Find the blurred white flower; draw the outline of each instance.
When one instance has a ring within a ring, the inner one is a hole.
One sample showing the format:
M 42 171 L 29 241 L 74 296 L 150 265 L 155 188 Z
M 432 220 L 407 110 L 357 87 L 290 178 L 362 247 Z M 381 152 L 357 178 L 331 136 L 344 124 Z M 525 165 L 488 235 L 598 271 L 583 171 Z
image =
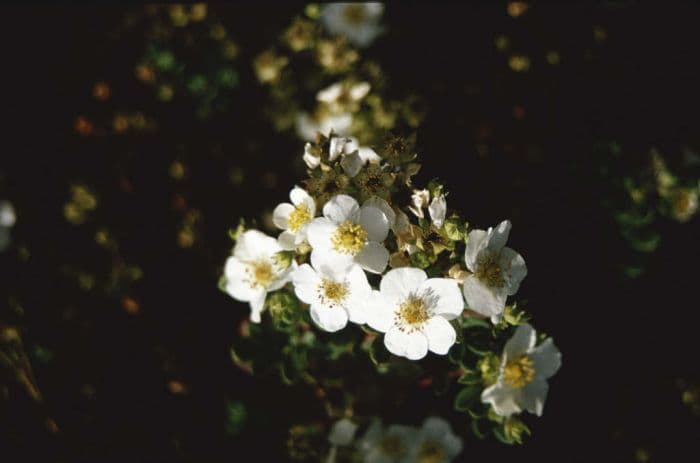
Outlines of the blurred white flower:
M 292 273 L 296 266 L 296 262 L 292 259 L 292 264 L 286 268 L 280 265 L 274 255 L 282 250 L 276 239 L 272 238 L 257 230 L 248 230 L 242 234 L 237 241 L 233 251 L 233 255 L 227 259 L 224 272 L 226 280 L 225 291 L 235 299 L 244 302 L 249 302 L 251 310 L 251 322 L 259 323 L 267 294 L 283 287 L 291 278 Z
M 13 205 L 8 200 L 2 200 L 0 203 L 0 252 L 5 250 L 9 246 L 11 241 L 10 230 L 14 225 L 16 221 L 16 217 Z
M 506 219 L 495 228 L 490 228 L 486 231 L 482 230 L 473 230 L 469 233 L 465 254 L 466 267 L 472 272 L 464 281 L 464 294 L 468 307 L 477 312 L 490 317 L 494 323 L 498 321 L 502 315 L 507 297 L 516 293 L 521 282 L 528 272 L 522 256 L 510 248 L 505 247 L 512 224 Z
M 312 260 L 336 268 L 347 267 L 353 263 L 357 263 L 364 269 L 373 273 L 382 273 L 387 265 L 389 254 L 383 244 L 391 225 L 391 220 L 383 210 L 371 203 L 365 203 L 361 208 L 354 198 L 346 195 L 336 195 L 327 202 L 323 208 L 324 217 L 315 218 L 307 227 L 307 239 L 312 248 Z
M 383 3 L 373 2 L 366 3 L 330 3 L 322 6 L 320 20 L 324 27 L 332 34 L 344 36 L 352 43 L 359 47 L 365 47 L 371 44 L 378 35 L 382 32 L 382 28 L 379 22 L 383 13 L 384 7 Z
M 384 429 L 379 419 L 374 419 L 363 436 L 358 442 L 358 449 L 362 456 L 363 463 L 399 463 L 407 462 L 411 448 L 419 431 L 412 427 L 401 425 L 391 425 Z
M 348 113 L 334 114 L 325 113 L 312 116 L 304 112 L 300 112 L 296 118 L 296 131 L 298 136 L 305 141 L 314 141 L 318 132 L 325 136 L 330 136 L 331 129 L 335 134 L 342 135 L 348 135 L 350 127 L 352 123 L 352 115 Z
M 464 308 L 464 302 L 456 281 L 452 279 L 440 278 L 428 278 L 426 273 L 419 268 L 404 267 L 391 270 L 384 275 L 380 283 L 380 291 L 374 291 L 369 306 L 367 322 L 371 327 L 385 334 L 384 343 L 387 349 L 394 354 L 413 360 L 421 359 L 426 355 L 428 350 L 440 355 L 445 355 L 456 340 L 456 333 L 449 321 L 460 316 Z
M 278 242 L 283 249 L 288 250 L 293 250 L 299 245 L 306 240 L 306 229 L 310 221 L 314 218 L 316 210 L 315 200 L 303 189 L 299 187 L 294 187 L 290 193 L 290 197 L 291 203 L 281 203 L 274 209 L 272 219 L 275 226 L 285 231 L 278 236 Z
M 342 113 L 347 111 L 354 112 L 356 111 L 361 100 L 365 98 L 370 91 L 371 87 L 368 82 L 362 82 L 354 84 L 338 82 L 318 92 L 316 97 L 317 101 L 324 103 L 328 109 L 334 114 Z
M 346 418 L 344 418 L 335 422 L 329 434 L 328 439 L 332 445 L 341 446 L 347 446 L 351 444 L 357 429 L 358 425 Z
M 536 347 L 536 332 L 528 323 L 519 326 L 513 336 L 505 345 L 499 374 L 498 381 L 483 391 L 481 398 L 482 402 L 491 404 L 495 413 L 502 416 L 509 416 L 520 412 L 524 409 L 541 417 L 548 390 L 547 379 L 554 375 L 561 366 L 561 353 L 554 344 L 551 338 L 546 339 L 543 343 Z
M 335 267 L 322 262 L 317 262 L 312 253 L 312 265 L 303 264 L 295 271 L 292 279 L 294 286 L 295 293 L 300 300 L 310 305 L 310 315 L 314 322 L 322 329 L 329 332 L 334 332 L 344 328 L 349 320 L 355 323 L 361 324 L 365 323 L 366 302 L 372 292 L 364 271 L 360 266 L 354 264 L 349 267 Z
M 415 189 L 411 197 L 411 204 L 408 209 L 415 215 L 419 218 L 424 218 L 424 214 L 423 209 L 429 205 L 430 197 L 430 193 L 427 189 L 419 190 Z
M 381 159 L 377 153 L 372 149 L 368 147 L 360 147 L 356 138 L 350 137 L 335 136 L 330 139 L 329 154 L 329 160 L 333 161 L 342 156 L 340 163 L 343 168 L 345 173 L 350 177 L 355 177 L 359 172 L 363 166 L 369 162 L 375 163 L 379 163 Z
M 421 463 L 447 463 L 452 461 L 455 457 L 461 453 L 463 445 L 461 438 L 454 434 L 449 423 L 441 417 L 429 417 L 424 422 L 414 441 L 412 442 L 411 457 L 406 461 Z

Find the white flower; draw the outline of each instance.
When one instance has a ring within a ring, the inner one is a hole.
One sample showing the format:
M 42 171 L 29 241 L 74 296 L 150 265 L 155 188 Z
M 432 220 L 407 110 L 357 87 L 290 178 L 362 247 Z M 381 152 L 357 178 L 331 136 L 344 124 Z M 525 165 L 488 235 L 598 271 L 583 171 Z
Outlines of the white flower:
M 333 445 L 340 446 L 346 446 L 351 444 L 358 426 L 358 425 L 346 418 L 343 418 L 334 423 L 328 437 L 329 442 Z
M 543 343 L 536 347 L 536 332 L 528 323 L 519 326 L 513 336 L 505 345 L 499 375 L 497 382 L 484 390 L 481 396 L 482 402 L 491 404 L 495 413 L 501 416 L 509 416 L 520 412 L 524 409 L 541 417 L 548 390 L 547 379 L 554 375 L 561 366 L 561 354 L 550 338 L 546 339 Z
M 371 203 L 366 203 L 360 208 L 356 200 L 348 195 L 336 195 L 327 202 L 323 208 L 324 217 L 315 218 L 307 227 L 307 239 L 312 248 L 312 261 L 326 264 L 334 268 L 347 267 L 354 262 L 360 265 L 364 269 L 373 273 L 382 273 L 386 267 L 389 257 L 389 253 L 382 243 L 387 236 L 392 221 L 383 210 Z
M 414 190 L 414 191 L 411 197 L 411 206 L 409 206 L 409 210 L 415 215 L 419 218 L 424 218 L 423 208 L 427 207 L 429 203 L 430 199 L 430 192 L 426 189 L 421 190 Z
M 316 99 L 325 104 L 330 111 L 335 114 L 347 111 L 356 112 L 358 103 L 366 97 L 369 92 L 371 87 L 368 82 L 363 82 L 352 84 L 338 82 L 318 92 Z
M 329 146 L 329 161 L 333 161 L 342 155 L 340 163 L 348 177 L 355 177 L 367 162 L 378 163 L 381 159 L 377 153 L 372 149 L 368 147 L 360 147 L 356 138 L 348 137 L 341 137 L 335 136 L 331 138 Z
M 312 265 L 303 264 L 295 271 L 292 279 L 295 293 L 300 300 L 310 305 L 310 315 L 314 322 L 322 329 L 329 332 L 334 332 L 344 328 L 349 320 L 355 323 L 362 324 L 366 322 L 366 302 L 371 294 L 371 289 L 366 276 L 362 268 L 354 264 L 349 267 L 335 267 L 322 262 L 317 262 L 312 253 Z
M 396 355 L 415 360 L 423 358 L 429 350 L 440 355 L 445 355 L 456 340 L 456 333 L 449 321 L 458 317 L 464 309 L 464 303 L 456 281 L 452 279 L 440 278 L 428 278 L 425 272 L 417 268 L 403 267 L 389 271 L 383 277 L 380 284 L 380 291 L 374 292 L 367 315 L 367 323 L 375 329 L 385 333 L 384 342 L 387 349 Z
M 429 213 L 432 221 L 436 228 L 442 228 L 446 214 L 446 200 L 444 194 L 440 194 L 439 196 L 433 198 L 428 208 Z
M 291 203 L 281 203 L 273 210 L 273 222 L 275 226 L 283 230 L 278 239 L 280 246 L 286 250 L 293 250 L 306 239 L 306 229 L 309 222 L 315 217 L 316 207 L 314 199 L 304 190 L 298 187 L 294 187 L 290 193 L 290 197 Z
M 305 163 L 310 169 L 314 169 L 320 165 L 320 157 L 316 156 L 313 151 L 313 145 L 308 142 L 305 145 L 304 150 L 303 159 Z
M 289 267 L 283 268 L 278 262 L 274 255 L 282 250 L 276 239 L 268 236 L 257 230 L 248 230 L 239 237 L 234 248 L 233 255 L 228 258 L 225 265 L 226 292 L 235 299 L 244 302 L 249 302 L 251 309 L 251 321 L 256 323 L 260 322 L 260 314 L 263 309 L 266 296 L 269 292 L 282 288 L 291 278 L 292 273 L 296 266 L 294 260 Z
M 311 116 L 307 113 L 303 112 L 296 115 L 296 127 L 297 135 L 302 139 L 306 141 L 314 141 L 318 132 L 325 136 L 329 136 L 331 130 L 336 134 L 343 135 L 347 135 L 352 123 L 352 115 L 348 113 L 334 114 L 327 113 L 315 116 Z
M 454 434 L 449 423 L 441 417 L 429 417 L 424 422 L 413 443 L 411 453 L 411 457 L 407 461 L 422 463 L 447 463 L 453 460 L 457 455 L 461 453 L 463 445 L 461 438 Z
M 379 420 L 374 419 L 363 436 L 358 443 L 358 448 L 363 457 L 362 460 L 365 463 L 393 463 L 406 462 L 413 443 L 418 432 L 415 428 L 402 425 L 390 425 L 385 430 Z
M 0 203 L 0 251 L 4 250 L 9 246 L 11 237 L 10 236 L 10 228 L 13 227 L 16 221 L 16 217 L 14 209 L 12 205 L 9 201 L 3 200 Z
M 490 316 L 494 323 L 500 319 L 508 296 L 516 293 L 521 282 L 528 272 L 524 261 L 520 254 L 505 245 L 512 225 L 506 219 L 494 229 L 490 227 L 487 231 L 481 230 L 472 230 L 469 234 L 466 246 L 465 257 L 466 266 L 473 273 L 464 280 L 464 295 L 469 308 L 484 315 Z
M 322 7 L 320 20 L 323 25 L 330 33 L 347 37 L 348 40 L 359 47 L 367 47 L 381 33 L 382 29 L 379 23 L 384 7 L 383 3 L 373 2 L 366 3 L 331 3 L 327 4 Z

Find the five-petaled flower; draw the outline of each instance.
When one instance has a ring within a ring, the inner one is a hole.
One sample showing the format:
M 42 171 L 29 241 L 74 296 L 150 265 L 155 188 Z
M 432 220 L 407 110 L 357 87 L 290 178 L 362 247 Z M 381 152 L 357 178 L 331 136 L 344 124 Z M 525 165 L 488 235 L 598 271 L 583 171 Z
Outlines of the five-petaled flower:
M 382 29 L 379 23 L 384 7 L 382 3 L 376 2 L 358 3 L 328 3 L 322 7 L 320 20 L 326 29 L 333 34 L 344 36 L 351 42 L 359 47 L 367 47 L 381 33 Z
M 408 461 L 424 463 L 446 463 L 452 461 L 462 450 L 462 439 L 454 434 L 449 423 L 443 418 L 433 416 L 427 418 L 424 422 L 415 439 L 412 441 L 411 456 Z
M 257 230 L 248 230 L 242 234 L 237 241 L 233 251 L 233 255 L 227 259 L 224 271 L 226 280 L 225 291 L 235 299 L 244 302 L 249 302 L 251 310 L 251 322 L 259 323 L 267 294 L 283 287 L 291 278 L 292 272 L 297 267 L 294 261 L 286 267 L 279 262 L 275 255 L 282 250 L 276 239 L 272 238 Z
M 456 333 L 449 321 L 460 316 L 464 308 L 464 302 L 456 281 L 452 279 L 440 278 L 429 278 L 423 270 L 416 268 L 404 267 L 391 270 L 385 274 L 380 283 L 380 291 L 374 291 L 367 315 L 367 322 L 373 328 L 384 333 L 384 344 L 389 351 L 396 355 L 415 360 L 423 358 L 429 350 L 437 354 L 445 355 L 456 340 Z
M 329 332 L 334 332 L 344 328 L 349 320 L 355 323 L 361 324 L 365 323 L 365 304 L 371 293 L 371 289 L 364 271 L 359 266 L 354 264 L 349 267 L 334 267 L 312 259 L 313 266 L 308 264 L 303 264 L 294 272 L 293 281 L 295 293 L 300 300 L 310 305 L 310 314 L 313 321 L 322 329 Z
M 358 443 L 358 448 L 363 457 L 362 461 L 370 463 L 395 463 L 407 461 L 416 437 L 419 432 L 414 427 L 396 424 L 384 428 L 378 419 L 374 419 Z
M 528 272 L 522 256 L 510 248 L 505 246 L 510 232 L 511 223 L 506 219 L 495 228 L 490 228 L 486 231 L 482 230 L 472 230 L 469 234 L 466 246 L 465 257 L 466 266 L 472 273 L 465 278 L 463 289 L 465 298 L 469 308 L 481 314 L 490 316 L 494 323 L 498 321 L 502 315 L 507 297 L 516 293 L 521 282 Z
M 389 253 L 382 243 L 387 236 L 394 217 L 389 217 L 388 212 L 377 206 L 375 202 L 367 201 L 361 208 L 354 198 L 343 194 L 332 197 L 323 207 L 323 217 L 315 218 L 307 227 L 307 239 L 312 248 L 312 261 L 322 263 L 335 268 L 347 267 L 353 263 L 357 263 L 364 269 L 373 273 L 382 273 L 386 267 L 389 257 Z
M 293 250 L 306 240 L 306 229 L 309 222 L 314 218 L 316 210 L 315 200 L 303 189 L 299 187 L 291 189 L 290 196 L 291 203 L 281 203 L 273 210 L 273 221 L 274 225 L 283 230 L 278 239 L 280 246 L 286 250 Z
M 482 402 L 491 404 L 495 413 L 501 416 L 508 416 L 519 413 L 524 409 L 541 417 L 548 390 L 547 379 L 554 375 L 561 366 L 561 354 L 550 337 L 536 347 L 536 332 L 528 323 L 518 326 L 513 336 L 505 345 L 497 381 L 482 392 L 481 398 Z

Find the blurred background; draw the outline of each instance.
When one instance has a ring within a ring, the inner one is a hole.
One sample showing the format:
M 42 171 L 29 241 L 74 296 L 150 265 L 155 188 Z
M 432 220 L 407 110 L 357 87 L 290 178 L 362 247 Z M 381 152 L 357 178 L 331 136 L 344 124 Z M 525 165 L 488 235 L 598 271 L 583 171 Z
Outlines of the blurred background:
M 251 454 L 263 461 L 286 461 L 290 426 L 314 420 L 321 411 L 309 390 L 251 376 L 234 366 L 229 353 L 249 309 L 216 289 L 217 281 L 232 244 L 226 232 L 247 217 L 269 232 L 269 214 L 303 175 L 303 143 L 294 127 L 293 114 L 314 109 L 316 92 L 347 74 L 341 67 L 315 67 L 290 45 L 290 23 L 315 15 L 306 4 L 277 5 L 65 6 L 6 7 L 2 31 L 5 145 L 0 156 L 0 200 L 9 202 L 0 263 L 0 453 L 5 461 L 232 461 Z M 700 373 L 696 359 L 698 226 L 696 211 L 700 164 L 698 126 L 699 46 L 694 28 L 700 9 L 690 4 L 644 5 L 620 0 L 584 5 L 529 4 L 521 1 L 471 5 L 443 4 L 388 4 L 381 19 L 383 33 L 359 54 L 357 75 L 370 81 L 383 100 L 366 102 L 375 122 L 386 115 L 388 132 L 415 133 L 423 165 L 417 184 L 438 177 L 450 188 L 448 203 L 481 229 L 508 217 L 513 223 L 511 242 L 525 257 L 530 272 L 519 293 L 538 328 L 554 336 L 564 356 L 564 367 L 553 380 L 543 418 L 529 420 L 534 435 L 522 446 L 506 447 L 496 442 L 466 439 L 464 457 L 518 458 L 543 461 L 691 461 L 700 439 Z

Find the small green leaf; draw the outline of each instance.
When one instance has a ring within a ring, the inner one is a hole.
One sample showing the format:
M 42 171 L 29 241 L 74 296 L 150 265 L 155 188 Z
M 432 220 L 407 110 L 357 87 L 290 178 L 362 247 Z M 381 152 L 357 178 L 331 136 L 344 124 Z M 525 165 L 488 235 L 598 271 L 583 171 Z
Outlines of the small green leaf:
M 478 403 L 479 398 L 481 394 L 482 388 L 478 385 L 473 385 L 463 388 L 456 396 L 454 402 L 454 408 L 459 411 L 465 412 L 471 408 Z

